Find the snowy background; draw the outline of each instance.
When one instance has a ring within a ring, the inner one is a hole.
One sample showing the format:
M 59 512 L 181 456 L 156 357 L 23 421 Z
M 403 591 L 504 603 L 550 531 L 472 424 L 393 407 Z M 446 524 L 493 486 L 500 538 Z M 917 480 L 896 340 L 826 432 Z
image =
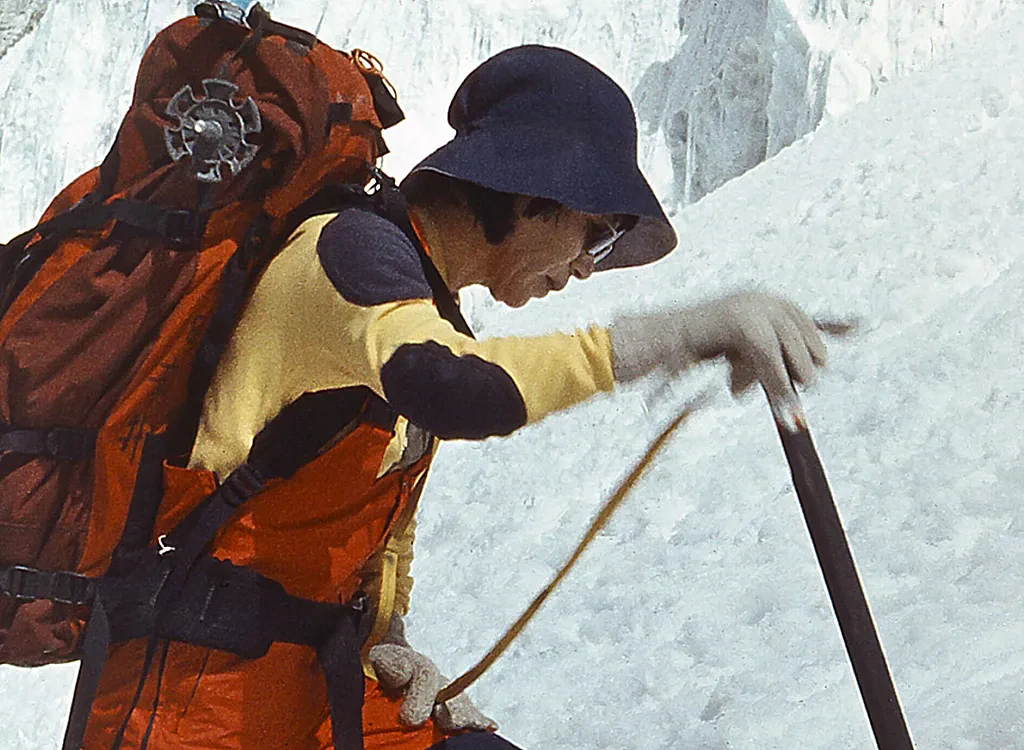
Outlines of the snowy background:
M 484 336 L 611 320 L 617 312 L 685 302 L 753 283 L 784 293 L 815 313 L 862 316 L 857 335 L 832 344 L 830 366 L 804 400 L 918 748 L 1024 749 L 1024 510 L 1021 506 L 1024 326 L 1015 315 L 1024 302 L 1024 13 L 1016 2 L 804 0 L 769 2 L 427 2 L 389 1 L 355 7 L 333 3 L 322 17 L 321 36 L 338 47 L 363 46 L 381 56 L 411 118 L 389 141 L 397 155 L 384 165 L 397 175 L 449 135 L 442 117 L 457 81 L 488 53 L 524 40 L 562 43 L 604 67 L 636 96 L 645 134 L 640 148 L 649 174 L 675 213 L 681 246 L 671 257 L 645 270 L 607 273 L 514 313 L 473 292 L 468 300 L 475 326 Z M 674 440 L 621 512 L 515 646 L 470 692 L 522 747 L 625 748 L 871 748 L 873 743 L 767 409 L 756 394 L 735 403 L 725 394 L 722 368 L 704 366 L 676 382 L 643 384 L 594 401 L 506 439 L 444 447 L 422 507 L 410 638 L 453 675 L 474 664 L 565 559 L 603 499 L 681 402 L 710 384 L 717 396 Z M 148 37 L 188 7 L 172 0 L 0 0 L 0 238 L 26 228 L 61 184 L 100 159 L 127 104 L 135 66 Z M 0 668 L 0 746 L 20 749 L 56 746 L 75 671 L 64 667 L 29 671 Z M 264 3 L 282 20 L 314 28 L 322 16 L 316 2 Z

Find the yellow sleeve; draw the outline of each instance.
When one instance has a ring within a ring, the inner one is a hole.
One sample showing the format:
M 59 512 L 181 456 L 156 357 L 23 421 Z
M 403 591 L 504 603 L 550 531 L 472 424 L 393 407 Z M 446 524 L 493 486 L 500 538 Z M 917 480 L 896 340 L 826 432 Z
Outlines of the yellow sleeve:
M 384 397 L 381 370 L 401 345 L 434 342 L 447 348 L 456 356 L 473 355 L 498 366 L 511 377 L 525 404 L 528 422 L 535 422 L 552 413 L 572 406 L 602 391 L 610 391 L 614 385 L 610 339 L 607 330 L 596 326 L 570 333 L 558 333 L 529 337 L 505 337 L 478 341 L 459 333 L 442 318 L 430 300 L 407 300 L 363 308 L 350 305 L 348 316 L 351 350 L 337 361 L 337 367 L 361 365 L 362 371 L 352 375 Z M 339 297 L 341 304 L 349 304 Z
M 533 422 L 613 387 L 611 346 L 608 332 L 600 327 L 534 337 L 511 337 L 477 341 L 461 334 L 440 316 L 431 300 L 416 298 L 363 306 L 345 299 L 328 277 L 317 255 L 317 237 L 333 216 L 325 214 L 305 222 L 268 267 L 249 300 L 216 373 L 206 399 L 190 466 L 207 468 L 224 476 L 245 460 L 255 435 L 286 406 L 306 392 L 365 385 L 385 397 L 380 372 L 402 345 L 433 342 L 450 351 L 457 358 L 476 357 L 501 369 L 511 380 L 525 410 L 525 422 Z M 460 374 L 450 377 L 457 387 Z
M 365 307 L 346 300 L 332 284 L 320 264 L 311 245 L 276 261 L 276 276 L 264 279 L 259 291 L 279 305 L 271 316 L 287 322 L 281 338 L 290 339 L 291 361 L 283 377 L 297 380 L 283 389 L 297 395 L 301 392 L 365 384 L 384 398 L 381 371 L 400 346 L 435 341 L 457 356 L 474 355 L 501 368 L 511 377 L 525 404 L 528 422 L 534 422 L 551 413 L 569 407 L 601 391 L 610 391 L 614 384 L 610 338 L 606 330 L 596 326 L 569 334 L 559 333 L 530 337 L 508 337 L 477 341 L 456 331 L 439 313 L 430 299 L 407 299 Z M 295 305 L 295 294 L 302 294 L 302 305 Z

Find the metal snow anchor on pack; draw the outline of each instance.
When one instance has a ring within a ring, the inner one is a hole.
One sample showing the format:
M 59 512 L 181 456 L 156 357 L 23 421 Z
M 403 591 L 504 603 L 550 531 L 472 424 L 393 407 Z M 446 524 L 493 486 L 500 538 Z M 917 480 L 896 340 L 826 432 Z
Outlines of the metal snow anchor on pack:
M 841 521 L 819 457 L 810 435 L 805 415 L 794 390 L 791 403 L 770 405 L 790 468 L 795 488 L 869 720 L 879 750 L 913 750 L 913 744 Z
M 206 0 L 197 5 L 194 10 L 196 16 L 208 20 L 224 20 L 247 28 L 245 9 L 226 0 Z

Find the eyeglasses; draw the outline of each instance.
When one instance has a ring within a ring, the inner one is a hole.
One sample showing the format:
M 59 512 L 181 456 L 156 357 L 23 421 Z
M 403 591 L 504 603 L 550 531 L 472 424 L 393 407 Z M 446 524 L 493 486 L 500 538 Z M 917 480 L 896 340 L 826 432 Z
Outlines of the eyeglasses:
M 601 216 L 600 220 L 591 222 L 588 228 L 583 245 L 583 252 L 589 255 L 595 265 L 599 263 L 609 255 L 613 250 L 616 242 L 626 233 L 626 229 L 611 223 L 607 217 Z

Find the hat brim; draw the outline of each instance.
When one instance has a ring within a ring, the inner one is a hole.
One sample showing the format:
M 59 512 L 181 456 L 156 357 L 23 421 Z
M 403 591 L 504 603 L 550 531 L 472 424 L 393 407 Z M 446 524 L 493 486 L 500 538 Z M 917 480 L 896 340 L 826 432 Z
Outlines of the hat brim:
M 598 271 L 649 264 L 667 255 L 677 244 L 676 234 L 653 191 L 636 164 L 634 153 L 594 153 L 575 143 L 554 152 L 536 146 L 552 136 L 549 132 L 528 128 L 488 128 L 457 135 L 453 140 L 436 150 L 410 171 L 403 184 L 423 172 L 433 172 L 480 185 L 497 191 L 547 198 L 579 211 L 596 214 L 620 213 L 638 217 L 637 224 L 617 242 L 613 251 L 596 266 Z

